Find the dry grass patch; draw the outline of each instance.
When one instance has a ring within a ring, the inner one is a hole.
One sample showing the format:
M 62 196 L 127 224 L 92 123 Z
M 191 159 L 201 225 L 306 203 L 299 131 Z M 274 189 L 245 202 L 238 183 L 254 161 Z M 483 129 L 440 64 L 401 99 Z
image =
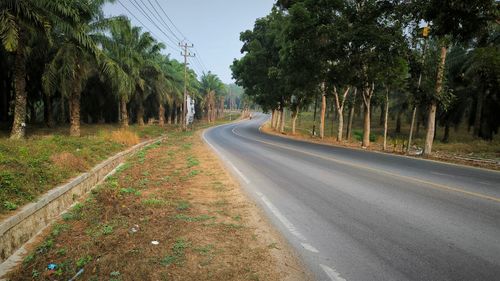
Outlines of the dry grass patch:
M 106 138 L 107 139 L 114 142 L 119 143 L 126 146 L 132 146 L 139 143 L 140 142 L 140 138 L 139 137 L 136 133 L 129 130 L 124 129 L 120 129 L 110 133 Z
M 198 136 L 192 133 L 173 132 L 168 137 L 168 141 L 154 144 L 138 152 L 113 176 L 94 190 L 86 201 L 78 205 L 57 224 L 42 241 L 33 245 L 31 253 L 23 264 L 10 275 L 10 280 L 67 280 L 83 269 L 80 280 L 274 280 L 305 280 L 309 279 L 280 236 L 275 233 L 253 204 L 248 201 L 236 183 L 222 167 L 219 161 Z M 56 263 L 56 270 L 47 270 L 48 263 Z

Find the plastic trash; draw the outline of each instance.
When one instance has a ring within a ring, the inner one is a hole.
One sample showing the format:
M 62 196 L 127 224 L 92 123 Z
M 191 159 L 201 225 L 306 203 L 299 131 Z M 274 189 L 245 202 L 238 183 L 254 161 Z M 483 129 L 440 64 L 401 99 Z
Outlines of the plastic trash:
M 133 226 L 130 230 L 131 233 L 135 233 L 139 231 L 139 224 L 138 226 L 137 224 Z
M 53 263 L 49 263 L 51 264 L 48 264 L 47 268 L 49 269 L 47 270 L 56 270 L 57 268 L 57 264 Z
M 151 244 L 155 245 L 159 245 L 159 241 L 154 240 L 150 242 L 152 243 Z

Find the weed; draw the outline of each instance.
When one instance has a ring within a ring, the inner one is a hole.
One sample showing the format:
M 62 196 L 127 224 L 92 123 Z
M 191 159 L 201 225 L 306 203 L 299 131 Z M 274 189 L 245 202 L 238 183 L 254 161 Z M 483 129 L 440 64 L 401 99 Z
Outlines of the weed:
M 14 203 L 9 201 L 5 201 L 3 204 L 3 207 L 7 210 L 12 211 L 17 209 L 18 207 L 18 205 Z
M 115 172 L 115 175 L 118 175 L 123 172 L 127 170 L 132 166 L 131 163 L 127 162 L 123 164 L 122 164 L 118 167 L 117 168 Z
M 51 235 L 54 237 L 58 236 L 60 233 L 65 231 L 69 229 L 71 227 L 67 224 L 55 224 L 52 230 Z
M 32 271 L 32 278 L 38 278 L 40 276 L 40 272 L 38 270 L 34 269 Z
M 189 209 L 191 205 L 190 204 L 190 203 L 186 201 L 183 201 L 179 202 L 177 206 L 177 210 L 181 211 Z
M 202 255 L 208 255 L 214 249 L 214 245 L 210 244 L 207 245 L 198 247 L 197 247 L 193 249 L 195 251 L 201 254 Z
M 193 156 L 189 156 L 187 159 L 187 167 L 190 168 L 196 166 L 200 164 L 199 160 L 195 157 Z
M 149 206 L 152 207 L 159 207 L 163 206 L 168 205 L 169 202 L 162 199 L 154 198 L 148 198 L 150 199 L 145 199 L 141 201 L 143 205 Z
M 188 177 L 193 177 L 201 173 L 201 171 L 199 170 L 193 170 L 189 172 Z
M 63 248 L 58 249 L 56 252 L 57 255 L 60 256 L 65 256 L 67 252 L 67 249 L 63 247 Z
M 183 149 L 188 150 L 192 148 L 192 143 L 184 143 L 182 146 Z
M 133 194 L 138 196 L 142 193 L 134 188 L 128 187 L 130 188 L 121 188 L 120 191 L 121 194 Z
M 102 230 L 102 234 L 104 235 L 108 235 L 113 233 L 113 226 L 109 225 L 104 225 L 106 226 L 103 226 Z
M 237 215 L 232 218 L 236 221 L 241 221 L 242 217 L 241 219 L 241 215 Z
M 176 256 L 172 256 L 168 255 L 169 256 L 165 256 L 160 262 L 161 265 L 167 266 L 176 262 L 177 261 L 177 257 Z
M 87 264 L 92 261 L 92 257 L 89 255 L 81 257 L 76 261 L 76 266 L 77 268 L 81 268 L 85 266 Z

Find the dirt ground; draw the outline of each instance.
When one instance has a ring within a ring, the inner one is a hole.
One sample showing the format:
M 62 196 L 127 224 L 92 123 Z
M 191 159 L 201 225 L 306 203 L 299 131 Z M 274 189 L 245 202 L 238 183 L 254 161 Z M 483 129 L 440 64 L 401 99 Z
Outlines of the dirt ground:
M 199 131 L 186 133 L 172 132 L 165 141 L 145 148 L 132 157 L 101 185 L 94 189 L 85 201 L 77 205 L 41 236 L 40 241 L 28 247 L 31 253 L 17 269 L 8 276 L 9 280 L 68 280 L 76 275 L 75 280 L 289 280 L 295 281 L 312 279 L 285 241 L 273 228 L 253 202 L 248 199 L 238 184 L 224 168 L 221 162 L 201 139 Z
M 309 135 L 305 135 L 301 133 L 297 133 L 294 135 L 288 132 L 280 133 L 272 129 L 269 122 L 262 126 L 261 130 L 266 133 L 299 140 L 330 145 L 347 147 L 351 148 L 382 152 L 383 153 L 389 153 L 401 155 L 405 155 L 402 150 L 401 146 L 395 147 L 388 145 L 388 151 L 383 151 L 383 145 L 377 142 L 372 142 L 369 147 L 365 149 L 361 148 L 361 142 L 348 142 L 346 141 L 338 142 L 335 137 L 326 137 L 322 139 Z M 450 163 L 496 170 L 500 170 L 500 165 L 494 161 L 485 161 L 477 160 L 472 158 L 468 159 L 461 156 L 457 156 L 447 153 L 437 151 L 439 152 L 433 152 L 433 155 L 426 158 L 427 159 Z M 419 157 L 414 155 L 408 155 L 411 157 Z

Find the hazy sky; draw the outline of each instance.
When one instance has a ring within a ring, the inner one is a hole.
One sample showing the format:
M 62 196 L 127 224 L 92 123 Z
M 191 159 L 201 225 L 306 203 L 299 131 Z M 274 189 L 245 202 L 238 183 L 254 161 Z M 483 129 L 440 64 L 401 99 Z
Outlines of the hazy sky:
M 187 39 L 195 45 L 195 49 L 190 51 L 197 53 L 198 59 L 191 59 L 191 66 L 199 74 L 204 70 L 210 70 L 221 78 L 223 82 L 228 83 L 232 81 L 229 67 L 232 63 L 233 59 L 241 56 L 240 51 L 242 43 L 238 40 L 240 32 L 252 28 L 256 18 L 266 16 L 271 10 L 274 0 L 136 0 L 119 0 L 113 4 L 109 4 L 104 7 L 105 15 L 127 15 L 135 26 L 143 26 L 144 31 L 150 30 L 157 39 L 168 44 L 165 53 L 172 53 L 171 57 L 182 61 L 179 47 L 175 44 L 178 40 L 164 27 L 163 19 L 180 38 L 183 39 L 164 15 L 162 10 L 158 7 L 157 3 L 161 6 L 171 20 Z M 149 19 L 141 13 L 138 7 L 142 7 L 146 14 L 155 24 L 151 23 Z M 122 5 L 126 6 L 131 11 L 128 12 Z M 138 18 L 138 20 L 133 17 L 130 12 Z M 159 26 L 164 33 L 158 29 Z M 167 35 L 172 39 L 168 40 Z M 162 16 L 161 20 L 158 15 Z

